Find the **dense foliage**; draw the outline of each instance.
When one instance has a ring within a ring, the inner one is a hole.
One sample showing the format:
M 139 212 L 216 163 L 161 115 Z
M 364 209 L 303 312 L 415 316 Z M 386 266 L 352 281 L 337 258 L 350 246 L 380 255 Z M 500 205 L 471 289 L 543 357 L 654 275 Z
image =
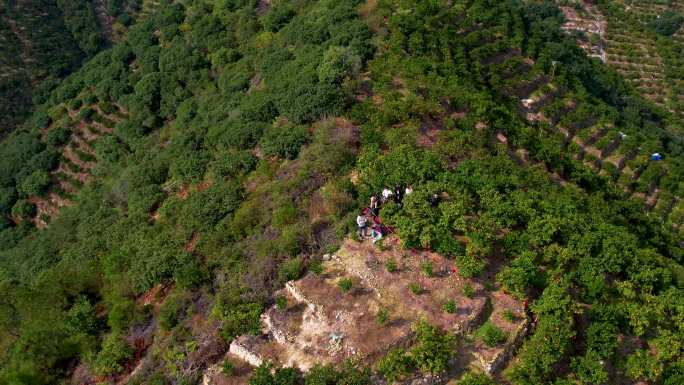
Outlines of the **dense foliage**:
M 142 0 L 37 0 L 35 1 L 5 1 L 0 8 L 0 47 L 3 53 L 0 63 L 0 69 L 4 75 L 0 79 L 0 137 L 4 137 L 23 123 L 35 105 L 43 104 L 48 94 L 57 84 L 59 80 L 78 68 L 85 61 L 116 40 L 119 36 L 141 11 Z
M 316 257 L 335 249 L 353 226 L 354 212 L 383 187 L 401 184 L 414 188 L 401 207 L 389 202 L 382 209 L 383 222 L 394 229 L 406 247 L 432 249 L 454 260 L 461 275 L 483 279 L 495 256 L 504 263 L 492 282 L 520 299 L 530 298 L 537 323 L 504 376 L 513 384 L 600 383 L 620 378 L 676 384 L 682 378 L 684 335 L 683 250 L 672 230 L 644 212 L 643 203 L 631 198 L 609 177 L 601 176 L 567 154 L 562 138 L 542 122 L 528 122 L 519 115 L 517 87 L 534 78 L 552 76 L 578 98 L 578 109 L 568 113 L 560 102 L 546 106 L 548 116 L 579 121 L 596 115 L 628 133 L 635 146 L 667 149 L 669 172 L 665 185 L 673 192 L 682 192 L 682 138 L 667 128 L 667 114 L 646 104 L 612 71 L 590 59 L 560 30 L 561 14 L 552 3 L 489 0 L 431 1 L 385 0 L 359 14 L 360 0 L 274 2 L 270 8 L 254 0 L 165 2 L 155 13 L 132 26 L 124 41 L 100 53 L 46 95 L 28 123 L 0 143 L 0 294 L 0 384 L 59 384 L 80 362 L 93 374 L 113 381 L 142 353 L 149 358 L 130 383 L 197 383 L 208 362 L 197 359 L 198 343 L 207 329 L 220 336 L 218 352 L 239 335 L 260 333 L 259 317 L 285 282 L 316 268 Z M 106 128 L 93 141 L 94 154 L 79 154 L 92 176 L 42 231 L 31 226 L 42 198 L 55 190 L 56 168 L 63 163 L 74 123 L 99 121 Z M 457 345 L 456 337 L 424 322 L 415 325 L 416 343 L 408 349 L 394 349 L 373 368 L 389 379 L 406 378 L 416 371 L 438 375 L 448 370 Z M 340 368 L 318 366 L 305 376 L 292 369 L 272 370 L 268 364 L 254 370 L 250 384 L 368 384 L 371 370 L 351 362 Z M 478 337 L 494 347 L 508 336 L 486 324 Z M 517 162 L 510 148 L 494 142 L 495 134 L 505 135 L 511 147 L 527 148 L 530 160 Z M 86 23 L 74 26 L 81 48 L 98 42 Z M 152 328 L 152 347 L 138 347 L 133 337 Z M 466 374 L 461 384 L 490 384 L 488 377 Z

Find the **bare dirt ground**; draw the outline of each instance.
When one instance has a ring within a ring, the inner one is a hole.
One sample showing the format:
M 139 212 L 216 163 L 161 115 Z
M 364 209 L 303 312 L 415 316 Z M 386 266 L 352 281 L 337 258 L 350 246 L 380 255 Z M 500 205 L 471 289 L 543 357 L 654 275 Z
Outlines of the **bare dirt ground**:
M 453 261 L 433 252 L 402 249 L 399 238 L 390 236 L 385 238 L 381 248 L 367 241 L 346 240 L 338 252 L 323 263 L 324 271 L 321 275 L 310 274 L 300 280 L 288 282 L 280 294 L 288 302 L 284 308 L 272 307 L 262 315 L 263 336 L 241 336 L 231 346 L 228 358 L 257 365 L 267 360 L 283 366 L 294 366 L 306 371 L 316 363 L 339 364 L 350 358 L 357 358 L 370 365 L 394 346 L 411 346 L 414 338 L 413 325 L 421 319 L 459 335 L 465 342 L 455 363 L 459 371 L 471 366 L 495 373 L 508 359 L 528 329 L 521 303 L 504 292 L 485 285 L 477 280 L 461 278 Z M 507 334 L 507 341 L 498 346 L 487 347 L 471 334 L 487 319 Z M 206 372 L 207 384 L 222 384 L 221 374 L 215 369 Z M 339 281 L 350 279 L 353 286 L 347 293 L 340 288 Z M 444 310 L 444 304 L 453 300 L 457 310 L 451 314 Z M 378 315 L 381 311 L 388 315 L 386 322 L 378 322 Z M 432 274 L 426 273 L 426 265 L 432 266 Z M 388 269 L 394 263 L 397 269 Z

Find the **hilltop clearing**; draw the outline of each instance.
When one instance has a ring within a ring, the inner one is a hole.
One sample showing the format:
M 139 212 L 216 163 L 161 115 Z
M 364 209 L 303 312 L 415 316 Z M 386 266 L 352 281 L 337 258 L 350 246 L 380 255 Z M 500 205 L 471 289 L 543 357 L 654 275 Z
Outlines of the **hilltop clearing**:
M 683 381 L 683 291 L 684 147 L 676 115 L 649 102 L 611 67 L 587 54 L 567 31 L 564 12 L 551 1 L 451 0 L 308 1 L 195 0 L 175 4 L 144 2 L 142 10 L 150 15 L 133 25 L 120 43 L 99 53 L 50 92 L 28 122 L 0 143 L 0 244 L 0 384 L 151 384 L 348 385 L 404 383 L 425 384 L 678 384 Z

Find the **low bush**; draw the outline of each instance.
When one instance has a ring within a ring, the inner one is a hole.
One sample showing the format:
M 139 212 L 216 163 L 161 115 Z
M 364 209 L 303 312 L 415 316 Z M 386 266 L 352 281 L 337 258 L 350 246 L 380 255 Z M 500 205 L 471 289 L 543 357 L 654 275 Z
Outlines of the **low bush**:
M 347 293 L 352 290 L 353 284 L 353 283 L 352 279 L 348 278 L 342 278 L 338 283 L 338 287 L 343 291 L 341 292 Z
M 97 375 L 104 376 L 120 373 L 124 368 L 124 364 L 128 359 L 132 357 L 133 350 L 128 344 L 122 336 L 116 333 L 112 333 L 106 336 L 102 344 L 102 348 L 97 355 L 93 364 L 94 371 Z
M 490 321 L 487 321 L 477 330 L 476 335 L 486 346 L 493 347 L 499 345 L 505 341 L 507 337 L 505 332 L 496 326 Z

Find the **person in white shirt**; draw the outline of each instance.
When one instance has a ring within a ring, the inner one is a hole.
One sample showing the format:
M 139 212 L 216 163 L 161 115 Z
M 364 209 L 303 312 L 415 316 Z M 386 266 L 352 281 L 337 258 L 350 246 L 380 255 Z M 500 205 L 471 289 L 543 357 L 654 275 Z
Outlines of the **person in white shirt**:
M 386 188 L 382 190 L 382 202 L 385 203 L 393 194 L 393 193 L 390 189 Z
M 410 194 L 414 191 L 413 190 L 411 186 L 407 186 L 405 189 L 405 196 Z
M 366 237 L 367 219 L 362 211 L 360 211 L 356 219 L 357 224 L 358 228 L 359 236 L 362 238 Z

